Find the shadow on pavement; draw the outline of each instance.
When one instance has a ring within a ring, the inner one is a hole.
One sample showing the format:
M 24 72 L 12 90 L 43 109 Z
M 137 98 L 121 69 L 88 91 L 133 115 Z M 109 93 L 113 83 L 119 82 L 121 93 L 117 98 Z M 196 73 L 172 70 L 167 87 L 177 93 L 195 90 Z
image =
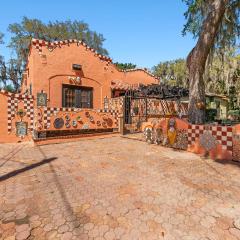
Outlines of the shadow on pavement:
M 0 182 L 6 180 L 19 174 L 29 170 L 33 169 L 42 165 L 47 164 L 57 159 L 56 157 L 51 157 L 53 158 L 44 159 L 41 161 L 27 166 L 20 169 L 15 170 L 4 175 L 0 176 Z
M 225 165 L 233 165 L 239 167 L 240 167 L 240 162 L 228 160 L 215 160 L 215 162 Z
M 74 219 L 72 220 L 78 221 L 74 223 L 78 225 L 78 227 L 80 227 L 80 223 L 81 224 L 85 221 L 89 222 L 88 215 L 87 217 L 84 213 L 80 214 L 80 215 L 74 212 L 70 202 L 69 201 L 65 191 L 63 187 L 62 186 L 61 182 L 58 177 L 58 175 L 53 165 L 50 162 L 49 166 L 51 173 L 52 171 L 53 177 L 53 181 L 55 182 L 58 192 L 59 192 L 62 199 L 62 202 L 65 207 L 65 208 L 69 215 L 70 216 Z M 41 153 L 45 159 L 47 157 L 42 148 L 39 146 L 38 148 Z M 74 231 L 77 229 L 75 228 L 72 230 Z

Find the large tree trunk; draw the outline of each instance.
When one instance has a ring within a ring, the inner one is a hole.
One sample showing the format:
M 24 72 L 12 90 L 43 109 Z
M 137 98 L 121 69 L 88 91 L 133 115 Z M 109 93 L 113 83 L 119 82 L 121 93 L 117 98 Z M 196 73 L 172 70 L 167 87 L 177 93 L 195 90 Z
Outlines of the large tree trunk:
M 205 121 L 205 87 L 203 77 L 206 61 L 211 49 L 214 45 L 215 39 L 222 20 L 225 12 L 226 6 L 229 0 L 209 0 L 209 13 L 207 17 L 203 23 L 202 30 L 197 43 L 190 53 L 187 58 L 187 65 L 189 72 L 189 121 L 194 124 L 203 124 Z

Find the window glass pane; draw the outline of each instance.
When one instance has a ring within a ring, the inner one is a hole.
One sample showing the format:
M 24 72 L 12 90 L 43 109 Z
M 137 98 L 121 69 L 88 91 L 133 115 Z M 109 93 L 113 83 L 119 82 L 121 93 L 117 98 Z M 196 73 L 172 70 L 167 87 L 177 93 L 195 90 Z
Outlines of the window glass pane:
M 89 88 L 89 89 L 81 87 L 67 86 L 63 86 L 63 107 L 68 107 L 87 108 L 92 108 L 92 89 Z

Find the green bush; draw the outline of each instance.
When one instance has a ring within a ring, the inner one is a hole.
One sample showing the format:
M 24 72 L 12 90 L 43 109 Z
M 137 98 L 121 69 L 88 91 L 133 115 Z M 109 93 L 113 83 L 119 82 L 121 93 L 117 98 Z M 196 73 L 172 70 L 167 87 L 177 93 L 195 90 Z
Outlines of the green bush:
M 217 109 L 206 109 L 206 122 L 214 122 L 217 115 Z

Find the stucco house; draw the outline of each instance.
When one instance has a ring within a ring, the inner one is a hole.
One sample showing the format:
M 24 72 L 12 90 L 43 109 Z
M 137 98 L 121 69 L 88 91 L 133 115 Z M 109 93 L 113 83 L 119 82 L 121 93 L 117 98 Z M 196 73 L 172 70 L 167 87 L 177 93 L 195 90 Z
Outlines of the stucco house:
M 93 108 L 98 109 L 103 107 L 103 101 L 105 97 L 114 97 L 123 94 L 128 88 L 133 87 L 141 83 L 145 85 L 156 83 L 160 80 L 145 69 L 136 69 L 125 71 L 121 71 L 115 66 L 110 58 L 99 54 L 94 50 L 81 41 L 72 40 L 49 42 L 32 38 L 26 70 L 22 85 L 22 93 L 25 93 L 26 91 L 36 97 L 38 93 L 43 92 L 47 93 L 48 107 L 64 107 Z

